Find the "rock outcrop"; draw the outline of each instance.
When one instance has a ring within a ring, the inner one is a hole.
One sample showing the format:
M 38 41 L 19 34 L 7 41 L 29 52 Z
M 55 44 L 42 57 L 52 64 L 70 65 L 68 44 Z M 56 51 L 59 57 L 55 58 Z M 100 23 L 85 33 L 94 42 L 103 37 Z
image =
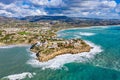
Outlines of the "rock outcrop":
M 62 43 L 62 45 L 55 48 L 47 48 L 47 49 L 42 47 L 36 46 L 32 49 L 30 50 L 33 52 L 35 52 L 37 57 L 40 62 L 44 62 L 54 58 L 57 56 L 65 54 L 69 54 L 67 53 L 72 54 L 76 54 L 84 52 L 89 52 L 91 48 L 91 47 L 82 40 L 77 40 L 73 41 L 73 42 L 68 44 L 64 43 Z M 76 44 L 77 42 L 78 46 L 73 45 Z M 57 42 L 57 44 L 60 44 L 60 42 Z M 46 50 L 48 50 L 49 52 L 46 51 L 46 54 L 45 51 Z M 44 49 L 41 49 L 42 48 Z

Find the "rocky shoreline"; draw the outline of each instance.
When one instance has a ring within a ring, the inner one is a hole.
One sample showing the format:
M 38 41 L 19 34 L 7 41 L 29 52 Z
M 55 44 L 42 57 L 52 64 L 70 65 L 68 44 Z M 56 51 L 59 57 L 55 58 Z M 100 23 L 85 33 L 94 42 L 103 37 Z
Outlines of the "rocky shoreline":
M 44 62 L 54 58 L 57 56 L 70 53 L 71 54 L 76 54 L 84 52 L 89 52 L 91 48 L 92 47 L 87 46 L 89 47 L 87 47 L 84 49 L 79 49 L 81 50 L 75 49 L 63 49 L 56 52 L 53 52 L 53 53 L 46 56 L 42 55 L 44 56 L 39 56 L 38 59 L 39 61 Z
M 45 62 L 54 58 L 57 56 L 65 54 L 69 54 L 67 53 L 72 54 L 76 54 L 84 52 L 88 52 L 93 48 L 90 46 L 82 40 L 78 39 L 73 39 L 81 42 L 79 44 L 78 42 L 68 43 L 71 45 L 66 46 L 64 45 L 68 45 L 65 43 L 61 44 L 64 46 L 60 46 L 59 45 L 60 42 L 57 43 L 56 41 L 57 45 L 58 43 L 57 47 L 51 48 L 47 49 L 49 48 L 43 48 L 42 50 L 40 46 L 35 46 L 36 45 L 38 44 L 35 44 L 33 48 L 32 46 L 32 49 L 29 49 L 33 52 L 36 53 L 37 59 L 41 62 Z M 48 52 L 44 53 L 43 51 L 47 50 L 46 49 L 49 51 L 51 50 L 51 52 Z M 64 40 L 67 41 L 72 41 L 70 40 Z M 42 47 L 44 47 L 43 45 Z
M 12 45 L 19 45 L 17 46 L 22 45 L 22 46 L 25 45 L 32 45 L 30 49 L 30 51 L 34 52 L 35 54 L 36 52 L 37 59 L 42 62 L 44 62 L 54 58 L 59 55 L 71 53 L 71 54 L 75 54 L 85 52 L 89 52 L 91 48 L 87 43 L 80 39 L 73 39 L 67 40 L 59 38 L 57 38 L 56 32 L 60 30 L 59 29 L 51 28 L 18 28 L 20 29 L 15 28 L 15 29 L 8 28 L 6 29 L 7 28 L 0 30 L 0 46 L 2 47 Z

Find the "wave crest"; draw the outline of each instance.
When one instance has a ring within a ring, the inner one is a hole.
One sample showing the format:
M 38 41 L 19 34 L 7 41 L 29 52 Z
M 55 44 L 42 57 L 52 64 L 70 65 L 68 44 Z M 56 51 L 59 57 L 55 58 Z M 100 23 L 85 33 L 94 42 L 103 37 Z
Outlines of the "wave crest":
M 36 76 L 36 73 L 24 72 L 23 73 L 10 75 L 3 78 L 3 79 L 16 80 L 21 80 L 27 77 L 30 78 L 32 78 L 35 74 Z
M 88 60 L 88 58 L 94 58 L 94 54 L 95 55 L 99 53 L 103 51 L 102 50 L 100 46 L 94 45 L 96 44 L 89 42 L 91 41 L 84 41 L 87 43 L 92 47 L 94 48 L 89 51 L 91 52 L 85 52 L 77 54 L 70 54 L 70 53 L 62 55 L 57 56 L 53 59 L 50 60 L 46 62 L 39 62 L 39 61 L 35 59 L 35 54 L 30 54 L 32 55 L 31 59 L 27 61 L 27 64 L 29 64 L 33 67 L 36 68 L 40 68 L 44 69 L 49 68 L 54 69 L 58 69 L 62 68 L 64 64 L 74 62 L 78 61 L 76 62 L 83 62 Z
M 28 45 L 24 44 L 26 45 L 20 44 L 16 45 L 10 45 L 4 46 L 0 46 L 0 49 L 3 49 L 6 48 L 4 49 L 8 48 L 21 47 L 29 47 L 31 45 Z
M 82 36 L 91 36 L 95 35 L 95 33 L 83 32 L 78 33 Z

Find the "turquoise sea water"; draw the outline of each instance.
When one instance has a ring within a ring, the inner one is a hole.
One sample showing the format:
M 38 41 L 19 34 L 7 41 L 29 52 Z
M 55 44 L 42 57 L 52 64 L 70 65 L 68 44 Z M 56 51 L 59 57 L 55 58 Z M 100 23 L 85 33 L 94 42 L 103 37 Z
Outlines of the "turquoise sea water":
M 56 57 L 56 58 L 48 62 L 44 63 L 40 63 L 35 60 L 34 55 L 28 51 L 29 47 L 12 47 L 0 48 L 0 79 L 3 80 L 7 80 L 2 77 L 10 77 L 9 79 L 13 80 L 17 79 L 30 80 L 120 80 L 120 26 L 109 26 L 105 27 L 98 27 L 75 29 L 71 29 L 60 31 L 58 33 L 58 37 L 64 38 L 66 39 L 77 38 L 81 38 L 85 40 L 90 41 L 91 45 L 93 42 L 97 48 L 96 48 L 91 52 L 81 56 L 82 55 L 69 55 L 71 54 Z

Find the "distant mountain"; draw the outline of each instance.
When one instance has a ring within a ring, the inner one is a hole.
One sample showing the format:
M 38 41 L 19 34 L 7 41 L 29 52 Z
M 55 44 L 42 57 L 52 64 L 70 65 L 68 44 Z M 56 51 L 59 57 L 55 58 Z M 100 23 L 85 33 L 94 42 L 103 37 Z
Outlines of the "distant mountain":
M 23 22 L 23 21 L 16 18 L 8 17 L 0 16 L 0 23 L 6 23 L 19 22 Z
M 72 19 L 72 18 L 64 16 L 26 16 L 28 17 L 20 18 L 20 20 L 26 20 L 31 22 L 42 21 L 46 21 L 51 20 L 49 21 L 53 20 L 66 21 L 71 21 Z
M 76 21 L 83 20 L 83 21 L 86 20 L 91 20 L 102 21 L 100 20 L 104 21 L 103 20 L 109 21 L 107 20 L 119 20 L 117 19 L 105 19 L 93 18 L 79 17 L 74 17 L 60 16 L 26 16 L 28 17 L 18 18 L 21 20 L 25 20 L 31 22 L 44 21 L 53 20 L 66 21 L 66 22 L 73 21 L 78 20 Z
M 3 26 L 7 24 L 7 26 L 11 25 L 11 27 L 14 26 L 24 26 L 28 25 L 27 26 L 31 25 L 32 27 L 31 23 L 29 25 L 29 22 L 33 22 L 32 23 L 32 24 L 36 23 L 40 23 L 44 22 L 43 23 L 45 22 L 52 23 L 52 25 L 57 26 L 61 26 L 65 25 L 63 26 L 67 25 L 67 27 L 71 26 L 75 27 L 90 26 L 99 26 L 114 25 L 120 25 L 120 18 L 119 20 L 117 19 L 102 19 L 92 18 L 76 17 L 59 16 L 29 16 L 21 18 L 12 18 L 4 17 L 0 16 L 0 25 Z M 36 25 L 39 26 L 41 25 Z
M 0 16 L 0 23 L 4 22 L 8 22 L 15 19 L 11 18 L 5 17 Z
M 27 21 L 23 21 L 15 18 L 6 17 L 0 16 L 0 28 L 11 27 L 17 27 L 26 26 L 24 25 L 28 22 Z

